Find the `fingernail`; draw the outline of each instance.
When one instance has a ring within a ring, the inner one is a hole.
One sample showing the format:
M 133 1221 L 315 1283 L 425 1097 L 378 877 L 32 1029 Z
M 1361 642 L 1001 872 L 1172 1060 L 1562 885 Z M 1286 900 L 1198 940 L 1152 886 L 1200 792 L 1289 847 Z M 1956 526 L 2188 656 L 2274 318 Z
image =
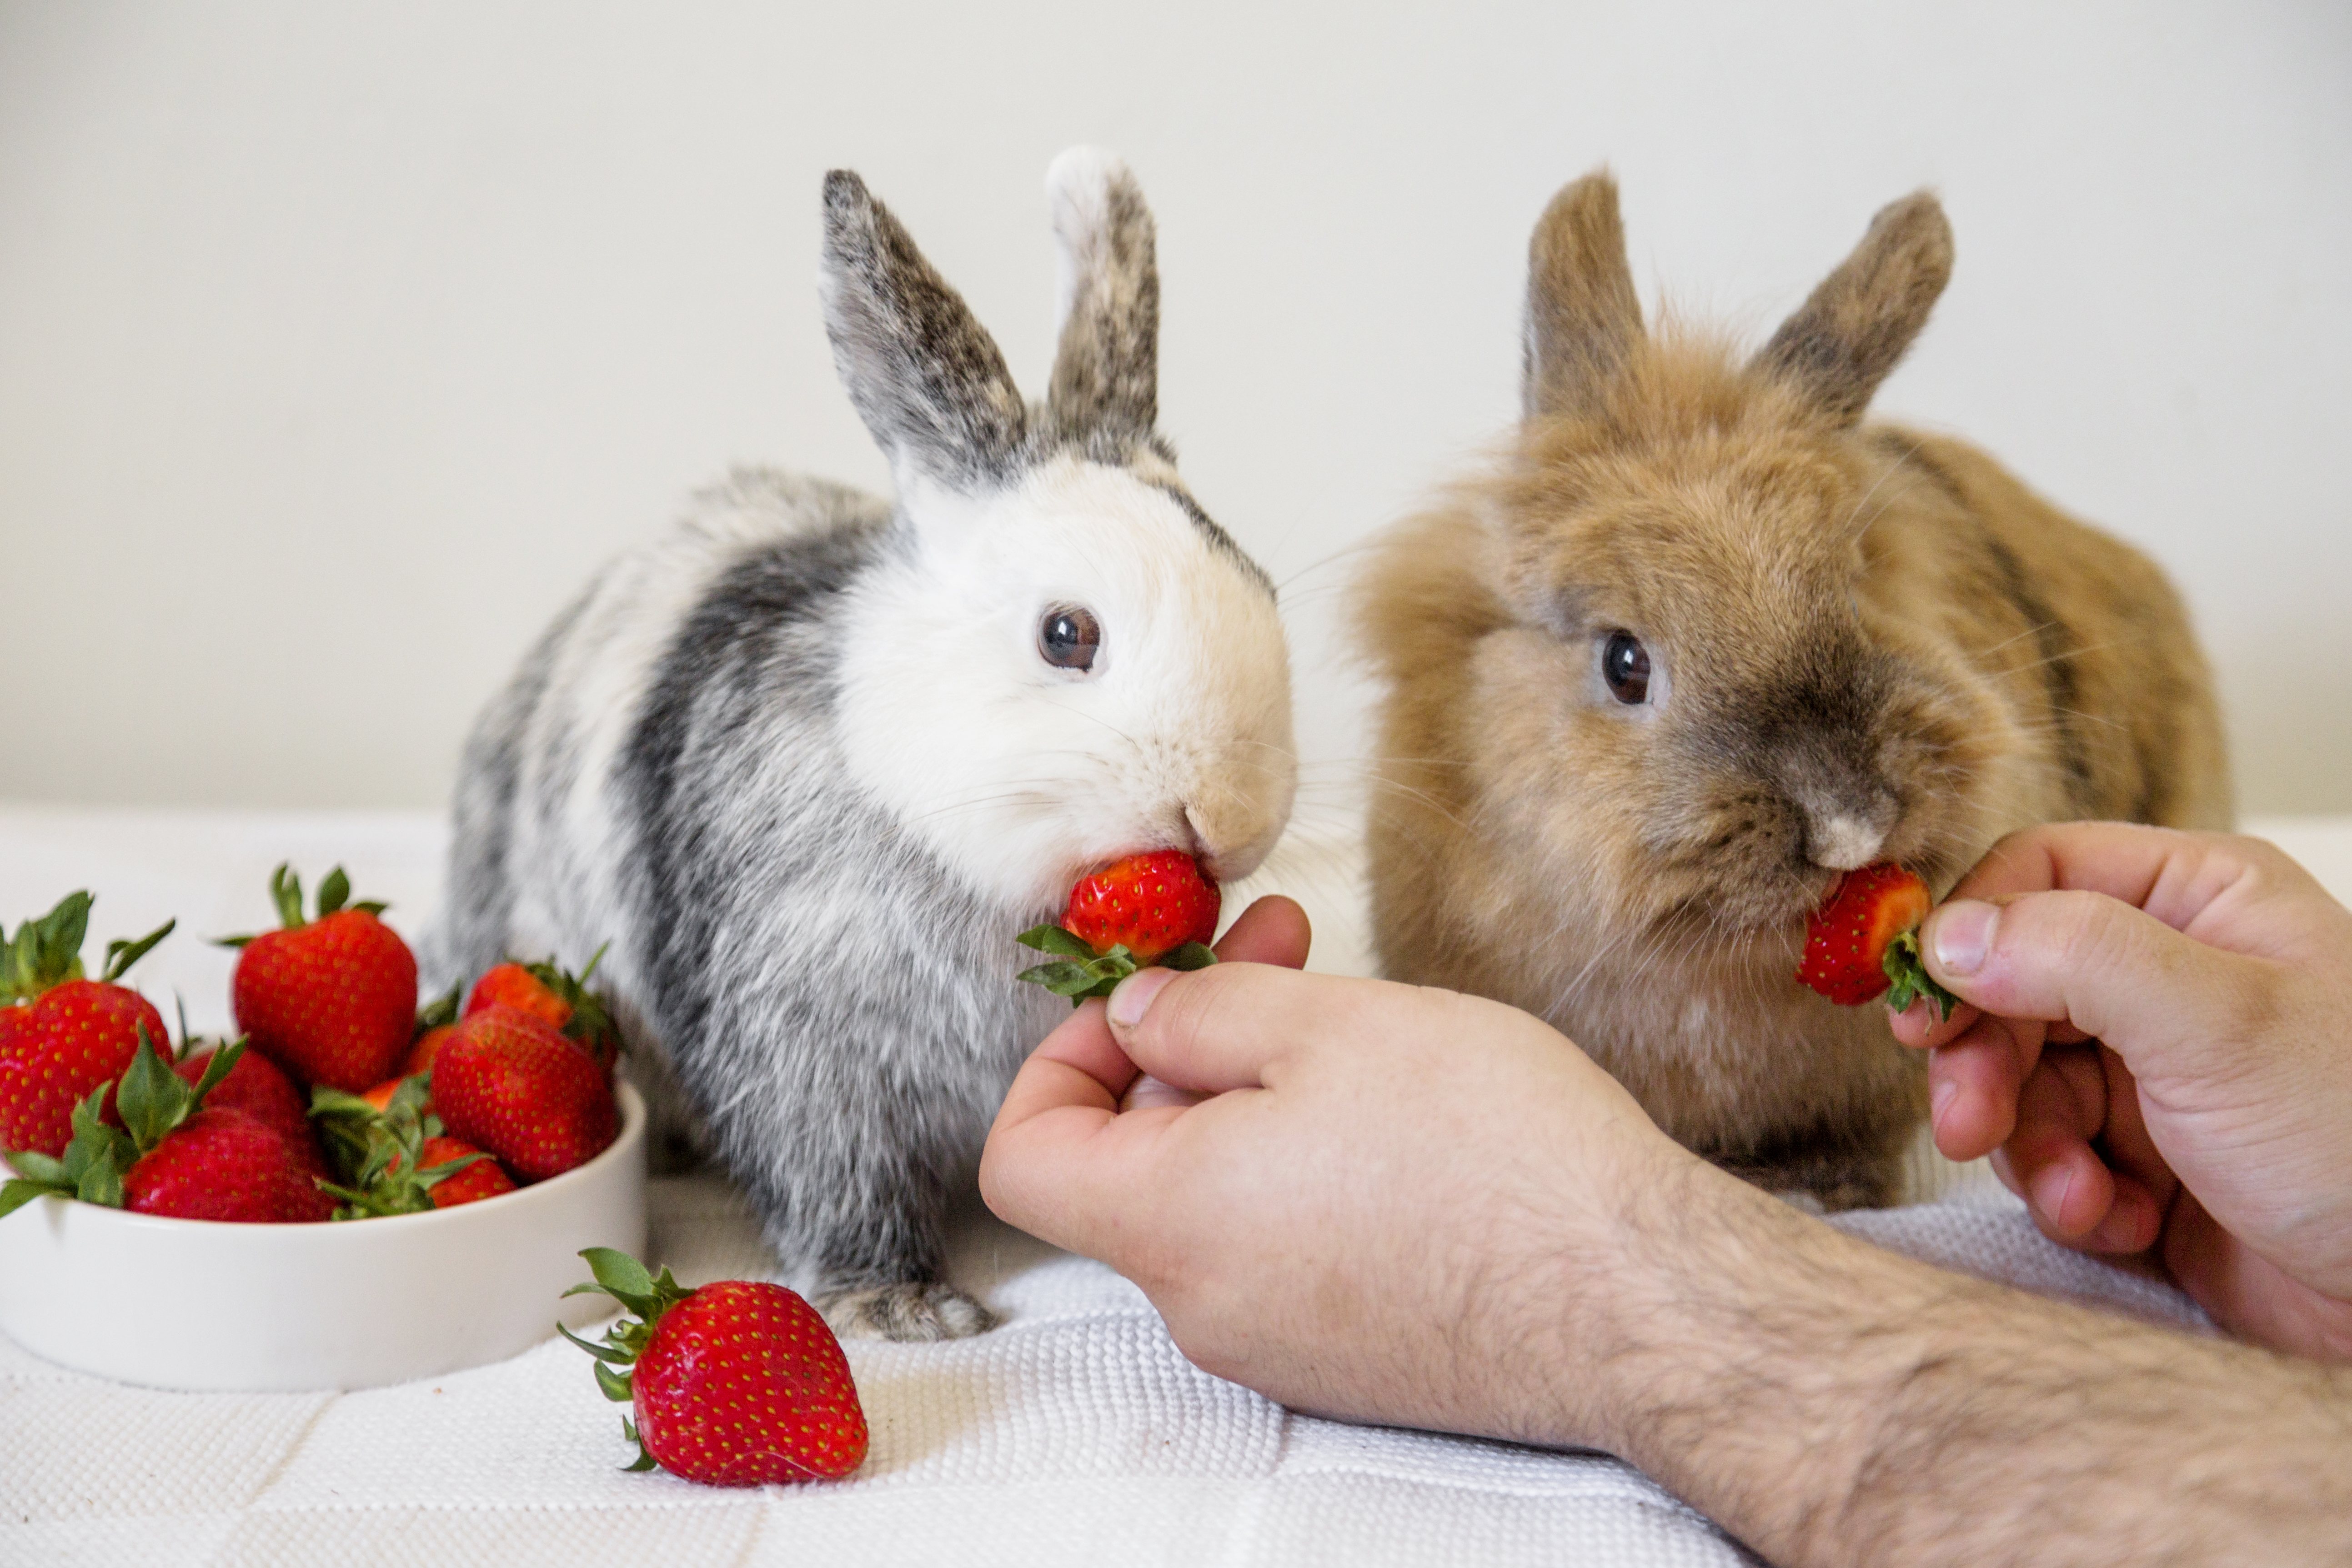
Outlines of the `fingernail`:
M 1941 1120 L 1958 1092 L 1960 1087 L 1957 1082 L 1947 1080 L 1935 1084 L 1931 1091 L 1931 1129 L 1939 1134 Z
M 1131 1028 L 1139 1023 L 1160 990 L 1175 977 L 1177 972 L 1162 967 L 1152 967 L 1140 970 L 1121 982 L 1108 999 L 1108 1015 L 1110 1022 L 1118 1027 Z
M 1999 914 L 1997 906 L 1969 899 L 1948 903 L 1936 912 L 1931 938 L 1937 966 L 1949 974 L 1960 976 L 1973 975 L 1981 968 L 1990 951 Z

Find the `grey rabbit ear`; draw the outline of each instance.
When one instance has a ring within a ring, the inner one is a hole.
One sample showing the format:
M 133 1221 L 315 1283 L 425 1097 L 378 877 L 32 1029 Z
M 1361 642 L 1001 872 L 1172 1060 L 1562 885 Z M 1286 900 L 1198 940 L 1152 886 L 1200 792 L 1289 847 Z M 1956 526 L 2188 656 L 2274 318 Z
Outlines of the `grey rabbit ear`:
M 1047 403 L 1058 430 L 1076 437 L 1100 432 L 1119 439 L 1142 440 L 1156 426 L 1157 337 L 1160 324 L 1154 222 L 1136 180 L 1121 160 L 1099 149 L 1075 146 L 1055 157 L 1047 174 L 1047 188 L 1059 257 L 1057 348 Z
M 1523 413 L 1528 417 L 1590 410 L 1599 392 L 1625 363 L 1644 333 L 1640 307 L 1628 265 L 1615 181 L 1601 170 L 1566 185 L 1548 205 L 1530 240 L 1522 388 Z
M 1874 393 L 1914 342 L 1949 279 L 1955 254 L 1950 226 L 1936 196 L 1923 190 L 1884 207 L 1874 218 L 1861 243 L 1777 331 L 1756 359 L 1757 367 L 1798 384 L 1842 424 L 1858 422 Z
M 1025 406 L 995 343 L 960 297 L 927 263 L 903 227 L 853 172 L 835 170 L 825 178 L 821 294 L 839 376 L 871 434 L 897 468 L 909 468 L 951 488 L 969 491 L 1007 479 L 1016 466 L 1026 426 Z

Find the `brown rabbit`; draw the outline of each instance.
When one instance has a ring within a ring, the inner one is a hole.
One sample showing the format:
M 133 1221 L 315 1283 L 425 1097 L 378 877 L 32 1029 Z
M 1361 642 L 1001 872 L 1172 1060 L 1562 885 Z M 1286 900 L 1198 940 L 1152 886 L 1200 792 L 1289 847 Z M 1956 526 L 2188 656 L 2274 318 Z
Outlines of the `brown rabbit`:
M 1671 1136 L 1762 1185 L 1809 1191 L 1832 1208 L 1898 1202 L 1906 1152 L 1926 1112 L 1922 1059 L 1894 1044 L 1881 1007 L 1838 1008 L 1794 981 L 1807 916 L 1845 869 L 1889 859 L 1916 869 L 1940 895 L 2006 831 L 2049 820 L 2097 817 L 2218 828 L 2232 816 L 2221 733 L 2206 666 L 2175 591 L 2142 554 L 2053 509 L 1970 446 L 1860 420 L 1874 392 L 1918 332 L 1949 274 L 1953 244 L 1939 204 L 1922 192 L 1883 209 L 1854 252 L 1751 359 L 1718 337 L 1644 330 L 1627 264 L 1613 181 L 1599 173 L 1566 187 L 1547 209 L 1532 240 L 1521 427 L 1498 466 L 1382 540 L 1358 590 L 1359 635 L 1387 688 L 1369 840 L 1375 944 L 1388 975 L 1496 997 L 1547 1017 L 1624 1082 Z

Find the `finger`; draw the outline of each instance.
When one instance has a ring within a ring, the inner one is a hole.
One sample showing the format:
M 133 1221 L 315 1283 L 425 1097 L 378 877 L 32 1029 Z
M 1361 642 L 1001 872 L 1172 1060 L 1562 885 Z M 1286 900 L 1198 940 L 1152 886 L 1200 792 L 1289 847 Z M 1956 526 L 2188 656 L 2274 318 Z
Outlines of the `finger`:
M 982 1152 L 979 1182 L 984 1200 L 1000 1218 L 1066 1248 L 1100 1247 L 1100 1215 L 1118 1207 L 1101 1200 L 1137 1180 L 1138 1139 L 1118 1137 L 1122 1125 L 1140 1131 L 1144 1119 L 1119 1116 L 1118 1100 L 1139 1075 L 1104 1026 L 1102 1002 L 1090 999 L 1048 1037 L 1019 1070 L 1004 1100 Z
M 1420 993 L 1402 985 L 1307 973 L 1259 963 L 1223 963 L 1213 967 L 1182 974 L 1162 969 L 1144 970 L 1124 981 L 1111 997 L 1108 1016 L 1119 1047 L 1144 1070 L 1175 1088 L 1210 1094 L 1262 1085 L 1269 1067 L 1317 1039 L 1348 1033 L 1369 1007 L 1412 1005 Z
M 1933 1051 L 1928 1061 L 1931 1121 L 1937 1148 L 1949 1159 L 1962 1162 L 1984 1156 L 2007 1140 L 2016 1127 L 2019 1089 L 2040 1058 L 2043 1027 L 2038 1021 L 2004 1019 L 1983 1014 L 1960 1037 Z
M 1998 843 L 1951 892 L 1949 899 L 2002 901 L 2013 897 L 2054 890 L 2094 891 L 2157 914 L 2177 929 L 2238 875 L 2250 858 L 2263 851 L 2251 841 L 2130 824 L 2081 822 L 2047 825 L 2016 833 Z
M 2116 1196 L 2112 1175 L 2088 1144 L 2103 1118 L 2103 1079 L 2094 1067 L 2086 1074 L 2070 1061 L 2071 1053 L 2050 1053 L 2024 1082 L 2020 1094 L 2017 1129 L 2002 1146 L 2011 1170 L 2021 1185 L 2036 1219 L 2052 1237 L 2074 1246 L 2081 1243 L 2107 1215 Z
M 1899 1044 L 1913 1048 L 1937 1048 L 1949 1044 L 1966 1035 L 1980 1014 L 1979 1010 L 1963 1002 L 1945 1015 L 1934 1000 L 1925 995 L 1916 998 L 1903 1013 L 1890 1015 L 1890 1025 Z
M 2097 1150 L 2114 1175 L 2117 1193 L 2115 1207 L 2092 1238 L 2095 1249 L 2136 1254 L 2152 1246 L 2162 1229 L 2164 1216 L 2179 1186 L 2178 1180 L 2147 1129 L 2135 1079 L 2117 1054 L 2095 1042 L 2089 1047 L 2105 1077 L 2105 1125 L 2097 1140 Z
M 1187 1108 L 1200 1103 L 1209 1097 L 1174 1087 L 1147 1074 L 1139 1074 L 1120 1100 L 1118 1108 L 1122 1114 L 1137 1110 L 1168 1108 Z
M 1264 963 L 1296 969 L 1304 967 L 1311 942 L 1311 927 L 1305 910 L 1294 900 L 1282 895 L 1268 895 L 1253 901 L 1214 945 L 1221 961 Z
M 2028 895 L 2000 906 L 1969 900 L 1948 903 L 1931 913 L 1921 933 L 1927 965 L 1937 979 L 1975 1005 L 2003 1016 L 2067 1023 L 2117 1047 L 2134 1066 L 2237 1036 L 2252 991 L 2265 983 L 2266 965 L 2204 945 L 2111 895 L 2063 889 Z

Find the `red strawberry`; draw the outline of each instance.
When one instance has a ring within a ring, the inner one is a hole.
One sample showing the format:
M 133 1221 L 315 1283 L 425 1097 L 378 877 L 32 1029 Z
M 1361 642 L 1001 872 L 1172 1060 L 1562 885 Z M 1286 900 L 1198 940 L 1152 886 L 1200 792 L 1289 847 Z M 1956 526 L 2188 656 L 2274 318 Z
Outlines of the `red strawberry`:
M 1895 989 L 1888 1003 L 1899 1012 L 1922 994 L 1936 998 L 1947 1017 L 1957 999 L 1927 975 L 1920 962 L 1916 930 L 1933 905 L 1927 888 L 1918 877 L 1899 866 L 1882 862 L 1845 873 L 1808 922 L 1808 940 L 1797 979 L 1843 1006 L 1859 1005 Z
M 47 1194 L 161 1215 L 260 1223 L 326 1220 L 333 1207 L 295 1151 L 276 1130 L 244 1110 L 207 1108 L 206 1098 L 232 1074 L 247 1047 L 236 1041 L 213 1053 L 197 1082 L 191 1087 L 142 1042 L 114 1089 L 123 1127 L 109 1128 L 98 1115 L 104 1089 L 93 1089 L 74 1110 L 72 1139 L 61 1159 L 24 1152 L 10 1157 L 18 1177 L 0 1186 L 0 1215 Z
M 334 1206 L 332 1199 L 319 1189 L 301 1160 L 275 1128 L 241 1110 L 206 1108 L 190 1116 L 133 1165 L 123 1179 L 124 1206 L 134 1212 L 193 1219 L 268 1223 L 301 1223 L 329 1220 Z
M 441 1047 L 455 1031 L 455 1026 L 444 1025 L 430 1028 L 419 1036 L 410 1047 L 399 1069 L 400 1076 L 405 1078 L 430 1071 Z
M 255 1046 L 300 1080 L 356 1093 L 389 1076 L 404 1057 L 415 1028 L 416 964 L 404 942 L 376 917 L 383 906 L 364 903 L 345 909 L 349 880 L 337 867 L 320 887 L 318 920 L 304 921 L 299 880 L 281 864 L 270 880 L 285 929 L 231 942 L 243 947 L 232 983 L 236 1017 Z
M 520 1183 L 541 1180 L 575 1167 L 602 1152 L 617 1135 L 617 1110 L 609 1081 L 592 1057 L 535 1016 L 496 1005 L 462 1020 L 437 1055 L 432 1079 L 433 1102 L 449 1134 L 492 1152 Z
M 142 1026 L 159 1050 L 168 1048 L 169 1037 L 157 1009 L 116 980 L 173 927 L 172 921 L 136 942 L 111 942 L 107 964 L 99 981 L 85 980 L 79 955 L 92 900 L 87 892 L 75 892 L 39 921 L 26 921 L 0 953 L 0 1149 L 60 1156 L 73 1136 L 72 1111 L 93 1090 L 120 1078 L 137 1053 Z M 105 1120 L 115 1121 L 110 1097 L 100 1102 Z
M 560 1031 L 572 1018 L 572 1007 L 523 964 L 510 962 L 496 965 L 478 979 L 468 996 L 463 1012 L 469 1016 L 493 1005 L 509 1005 L 540 1017 Z
M 257 1051 L 245 1050 L 205 1100 L 206 1109 L 239 1110 L 278 1131 L 306 1172 L 320 1177 L 331 1174 L 316 1137 L 301 1091 L 269 1058 Z M 174 1071 L 191 1085 L 200 1082 L 216 1054 L 209 1050 L 185 1058 L 174 1065 Z
M 1015 940 L 1055 956 L 1058 961 L 1026 969 L 1018 978 L 1041 984 L 1077 1003 L 1089 996 L 1105 995 L 1135 969 L 1158 963 L 1186 971 L 1216 962 L 1206 943 L 1214 934 L 1221 901 L 1219 888 L 1202 874 L 1195 859 L 1179 851 L 1168 850 L 1128 857 L 1080 880 L 1071 893 L 1061 926 L 1038 926 Z
M 627 1255 L 604 1247 L 583 1251 L 597 1279 L 567 1291 L 609 1293 L 640 1317 L 615 1324 L 597 1344 L 565 1334 L 598 1358 L 597 1381 L 608 1398 L 634 1405 L 635 1422 L 623 1421 L 624 1435 L 641 1448 L 633 1469 L 666 1468 L 686 1479 L 719 1486 L 751 1486 L 847 1476 L 864 1461 L 869 1433 L 843 1350 L 819 1313 L 796 1293 L 768 1282 L 725 1281 L 686 1291 L 665 1268 L 656 1279 Z
M 483 1156 L 473 1163 L 432 1185 L 429 1197 L 435 1208 L 448 1208 L 516 1191 L 516 1184 L 488 1153 L 458 1140 L 444 1136 L 425 1139 L 419 1154 L 420 1166 L 425 1170 L 476 1155 Z
M 1165 850 L 1126 858 L 1080 880 L 1070 894 L 1062 926 L 1101 953 L 1122 944 L 1145 965 L 1190 942 L 1206 943 L 1213 938 L 1221 903 L 1219 887 L 1203 876 L 1195 859 L 1177 850 Z
M 580 974 L 575 976 L 551 961 L 524 964 L 510 962 L 493 967 L 478 981 L 464 1008 L 467 1016 L 494 1005 L 508 1005 L 542 1018 L 596 1058 L 608 1075 L 614 1068 L 621 1047 L 620 1035 L 602 997 L 585 989 L 605 951 L 601 946 Z

